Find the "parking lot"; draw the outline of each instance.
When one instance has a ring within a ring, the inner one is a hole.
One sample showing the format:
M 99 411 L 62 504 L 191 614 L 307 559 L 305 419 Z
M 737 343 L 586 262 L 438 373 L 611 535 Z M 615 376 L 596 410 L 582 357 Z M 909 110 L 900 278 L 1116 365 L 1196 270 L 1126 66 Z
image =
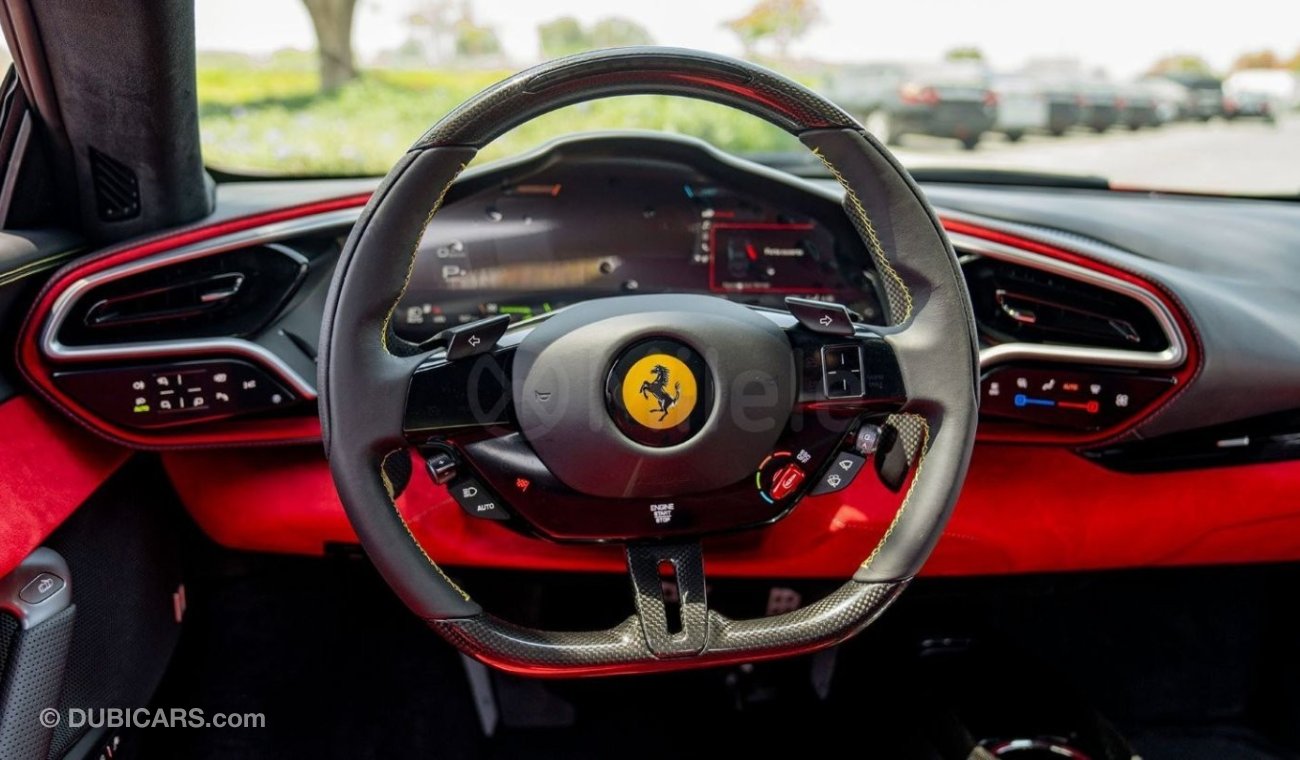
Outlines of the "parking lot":
M 1243 194 L 1273 194 L 1300 195 L 1300 114 L 1290 113 L 1273 125 L 1258 121 L 1179 122 L 1134 132 L 1119 128 L 1100 134 L 1076 129 L 1061 138 L 1031 135 L 1014 144 L 998 133 L 987 133 L 975 151 L 964 151 L 956 141 L 907 134 L 895 151 L 908 167 L 965 166 L 1101 175 L 1117 186 Z

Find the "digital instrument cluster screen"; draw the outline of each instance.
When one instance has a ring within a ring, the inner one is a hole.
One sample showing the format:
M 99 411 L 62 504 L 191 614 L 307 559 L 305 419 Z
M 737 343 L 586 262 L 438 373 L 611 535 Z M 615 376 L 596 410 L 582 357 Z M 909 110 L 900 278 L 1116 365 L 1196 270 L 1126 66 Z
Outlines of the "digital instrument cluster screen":
M 745 191 L 681 162 L 605 158 L 555 161 L 523 177 L 484 183 L 447 203 L 424 232 L 410 284 L 394 318 L 398 334 L 413 342 L 427 339 L 446 327 L 501 313 L 525 320 L 582 300 L 635 293 L 709 293 L 747 304 L 783 308 L 783 298 L 794 295 L 844 303 L 871 323 L 883 321 L 876 279 L 861 241 L 836 202 L 768 179 L 746 184 Z

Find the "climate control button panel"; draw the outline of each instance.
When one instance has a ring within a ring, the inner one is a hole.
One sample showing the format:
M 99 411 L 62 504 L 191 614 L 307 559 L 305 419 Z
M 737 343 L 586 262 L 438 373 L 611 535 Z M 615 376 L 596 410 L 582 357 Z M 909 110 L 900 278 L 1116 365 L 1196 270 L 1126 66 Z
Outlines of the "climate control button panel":
M 1135 417 L 1171 388 L 1175 380 L 1168 376 L 1090 370 L 1005 366 L 987 372 L 981 380 L 981 415 L 1071 431 L 1096 431 L 1118 426 Z
M 62 391 L 92 412 L 113 423 L 127 428 L 155 428 L 275 409 L 288 406 L 298 400 L 297 396 L 259 367 L 245 361 L 218 359 L 141 366 L 56 372 L 52 379 Z

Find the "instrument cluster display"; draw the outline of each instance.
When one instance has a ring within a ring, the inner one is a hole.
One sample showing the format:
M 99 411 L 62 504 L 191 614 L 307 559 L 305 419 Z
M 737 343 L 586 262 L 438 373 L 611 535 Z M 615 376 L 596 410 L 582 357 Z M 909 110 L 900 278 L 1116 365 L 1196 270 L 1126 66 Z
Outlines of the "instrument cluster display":
M 782 308 L 785 296 L 794 295 L 844 303 L 869 322 L 884 322 L 876 281 L 860 239 L 836 202 L 763 176 L 741 189 L 682 162 L 650 159 L 633 160 L 608 155 L 553 161 L 528 174 L 486 183 L 449 200 L 425 230 L 409 286 L 394 318 L 398 334 L 409 340 L 423 341 L 448 326 L 505 313 L 519 321 L 587 299 L 637 293 L 706 293 L 748 304 Z

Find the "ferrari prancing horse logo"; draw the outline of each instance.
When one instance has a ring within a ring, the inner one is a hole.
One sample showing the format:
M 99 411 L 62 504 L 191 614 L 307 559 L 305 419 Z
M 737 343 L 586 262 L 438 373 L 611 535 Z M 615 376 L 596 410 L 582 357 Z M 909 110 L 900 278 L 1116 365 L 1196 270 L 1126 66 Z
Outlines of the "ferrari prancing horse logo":
M 654 397 L 658 402 L 658 408 L 653 410 L 652 413 L 658 413 L 660 422 L 664 420 L 673 406 L 681 399 L 681 381 L 674 383 L 674 395 L 669 395 L 666 389 L 670 375 L 669 370 L 660 363 L 651 368 L 653 379 L 644 381 L 640 389 L 640 395 L 644 398 Z
M 650 429 L 663 430 L 676 427 L 688 419 L 697 402 L 697 384 L 695 376 L 684 362 L 669 354 L 655 353 L 644 357 L 633 364 L 622 382 L 622 401 L 627 413 L 639 424 Z

